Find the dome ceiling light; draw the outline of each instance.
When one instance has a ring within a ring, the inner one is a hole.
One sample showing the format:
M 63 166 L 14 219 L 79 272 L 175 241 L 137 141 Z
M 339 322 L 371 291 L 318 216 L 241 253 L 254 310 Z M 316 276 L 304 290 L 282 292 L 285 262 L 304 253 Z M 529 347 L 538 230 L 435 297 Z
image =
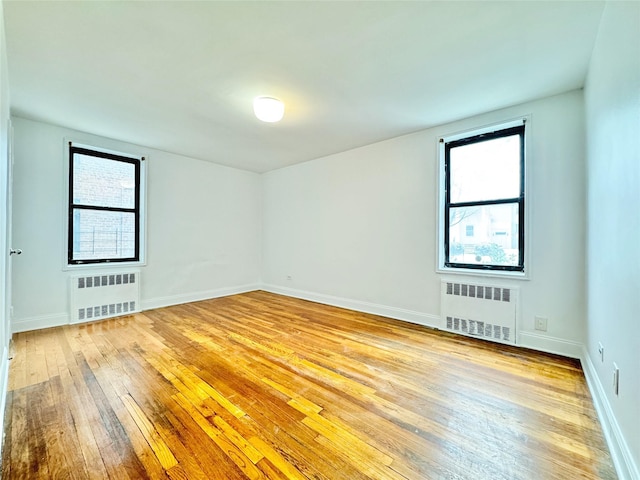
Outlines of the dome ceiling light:
M 285 107 L 283 102 L 275 98 L 263 96 L 255 97 L 253 104 L 255 116 L 262 121 L 271 123 L 280 121 L 283 117 Z

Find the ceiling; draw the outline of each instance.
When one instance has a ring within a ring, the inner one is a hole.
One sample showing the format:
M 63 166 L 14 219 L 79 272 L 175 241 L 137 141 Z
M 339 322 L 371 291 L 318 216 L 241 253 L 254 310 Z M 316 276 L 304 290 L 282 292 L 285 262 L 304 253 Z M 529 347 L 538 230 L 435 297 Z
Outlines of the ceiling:
M 582 87 L 604 4 L 599 1 L 417 1 L 333 2 L 95 1 L 4 1 L 12 113 L 95 134 L 255 172 L 264 172 L 368 144 L 481 113 Z M 258 95 L 276 96 L 286 103 L 285 119 L 277 124 L 262 123 L 253 116 L 252 99 Z

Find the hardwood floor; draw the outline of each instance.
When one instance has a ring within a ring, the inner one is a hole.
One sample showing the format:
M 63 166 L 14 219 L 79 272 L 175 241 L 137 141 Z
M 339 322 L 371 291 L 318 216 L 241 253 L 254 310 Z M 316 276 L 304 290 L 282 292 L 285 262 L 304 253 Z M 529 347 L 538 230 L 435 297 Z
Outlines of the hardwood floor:
M 321 479 L 332 480 L 439 479 L 508 480 L 616 478 L 580 365 L 577 361 L 461 337 L 397 321 L 262 292 L 251 293 L 156 310 L 127 317 L 15 335 L 6 413 L 2 479 L 75 478 L 150 479 Z

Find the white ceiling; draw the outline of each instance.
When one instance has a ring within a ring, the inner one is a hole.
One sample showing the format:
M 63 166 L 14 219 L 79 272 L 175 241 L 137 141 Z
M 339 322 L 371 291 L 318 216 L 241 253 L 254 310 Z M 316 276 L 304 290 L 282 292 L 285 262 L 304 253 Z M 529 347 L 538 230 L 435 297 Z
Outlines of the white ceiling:
M 3 1 L 6 29 L 12 113 L 22 116 L 238 168 L 262 172 L 361 146 L 487 111 L 582 87 L 603 8 L 602 1 L 497 1 L 255 2 L 19 1 Z M 259 95 L 276 96 L 286 103 L 285 119 L 277 124 L 263 124 L 252 115 L 252 99 Z

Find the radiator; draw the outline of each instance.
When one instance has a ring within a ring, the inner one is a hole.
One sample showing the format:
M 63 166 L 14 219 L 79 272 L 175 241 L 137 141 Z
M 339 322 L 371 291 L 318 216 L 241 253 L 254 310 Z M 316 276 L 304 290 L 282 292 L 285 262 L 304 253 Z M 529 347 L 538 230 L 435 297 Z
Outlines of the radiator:
M 461 283 L 443 281 L 441 285 L 441 313 L 443 329 L 453 332 L 503 343 L 516 345 L 516 323 L 519 288 L 492 285 Z
M 102 319 L 139 312 L 140 278 L 140 271 L 132 271 L 113 273 L 104 273 L 89 275 L 75 275 L 70 277 L 70 303 L 71 307 L 70 318 L 70 323 L 79 323 Z

